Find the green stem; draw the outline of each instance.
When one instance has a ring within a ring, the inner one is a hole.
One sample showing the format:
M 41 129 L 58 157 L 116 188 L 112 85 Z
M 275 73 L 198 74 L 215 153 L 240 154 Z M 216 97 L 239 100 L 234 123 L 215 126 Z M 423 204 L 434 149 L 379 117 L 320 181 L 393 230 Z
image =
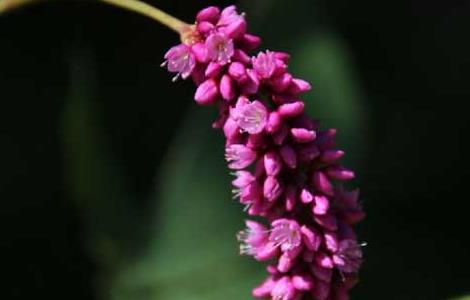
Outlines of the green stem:
M 97 0 L 97 2 L 102 2 L 131 11 L 132 11 L 150 18 L 162 24 L 176 32 L 180 34 L 184 34 L 190 27 L 190 25 L 166 13 L 161 10 L 141 1 L 137 0 Z M 40 2 L 44 0 L 0 0 L 0 14 L 10 11 L 14 9 L 34 3 Z
M 120 7 L 127 10 L 135 12 L 148 17 L 157 21 L 171 29 L 176 32 L 181 34 L 184 31 L 190 26 L 186 23 L 164 12 L 163 11 L 148 4 L 137 0 L 97 0 L 99 1 L 107 3 L 114 6 Z

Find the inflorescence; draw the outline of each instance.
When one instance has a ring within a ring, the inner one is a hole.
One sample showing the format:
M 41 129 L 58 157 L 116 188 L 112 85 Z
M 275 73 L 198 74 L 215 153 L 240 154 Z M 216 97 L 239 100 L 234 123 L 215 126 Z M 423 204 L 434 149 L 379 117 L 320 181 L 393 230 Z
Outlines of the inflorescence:
M 259 47 L 262 39 L 247 32 L 247 25 L 244 14 L 239 14 L 234 5 L 221 10 L 215 6 L 206 8 L 197 13 L 196 22 L 182 37 L 182 44 L 173 47 L 166 53 L 164 64 L 170 72 L 175 73 L 174 80 L 192 78 L 197 87 L 194 99 L 200 105 L 218 104 L 220 116 L 213 124 L 214 128 L 221 129 L 226 139 L 225 156 L 229 168 L 234 170 L 233 191 L 249 215 L 264 218 L 264 224 L 252 220 L 246 221 L 246 229 L 238 234 L 241 253 L 252 256 L 255 260 L 272 262 L 267 268 L 269 277 L 252 292 L 253 296 L 264 299 L 283 300 L 313 299 L 318 300 L 349 300 L 349 290 L 357 281 L 357 274 L 362 262 L 362 250 L 352 226 L 362 220 L 365 215 L 358 202 L 358 190 L 347 191 L 341 183 L 354 178 L 354 173 L 339 164 L 344 152 L 335 148 L 336 129 L 321 130 L 318 122 L 305 115 L 305 103 L 300 99 L 300 95 L 310 90 L 311 86 L 307 81 L 294 77 L 288 71 L 289 54 L 275 51 L 259 52 L 255 57 L 247 54 Z

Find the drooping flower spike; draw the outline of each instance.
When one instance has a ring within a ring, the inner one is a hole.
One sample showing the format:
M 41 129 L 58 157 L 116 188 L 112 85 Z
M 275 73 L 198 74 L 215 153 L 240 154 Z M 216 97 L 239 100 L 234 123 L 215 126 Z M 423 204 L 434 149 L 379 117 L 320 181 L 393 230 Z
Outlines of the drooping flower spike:
M 183 43 L 170 49 L 165 56 L 165 65 L 169 71 L 184 79 L 191 76 L 197 87 L 194 98 L 198 105 L 219 105 L 220 116 L 212 125 L 221 130 L 226 138 L 225 152 L 228 168 L 235 170 L 234 195 L 245 207 L 249 215 L 265 218 L 265 225 L 254 221 L 246 221 L 246 229 L 239 233 L 240 253 L 251 256 L 258 261 L 272 260 L 268 268 L 268 278 L 252 291 L 253 297 L 276 300 L 349 300 L 349 291 L 357 281 L 357 274 L 362 262 L 362 251 L 352 227 L 366 216 L 358 202 L 358 190 L 346 191 L 341 184 L 354 178 L 355 173 L 339 165 L 344 152 L 335 148 L 336 129 L 321 130 L 319 123 L 305 114 L 305 104 L 301 99 L 301 94 L 311 90 L 311 85 L 307 81 L 297 78 L 288 72 L 289 54 L 275 51 L 265 51 L 252 55 L 252 51 L 260 45 L 261 39 L 247 32 L 247 25 L 244 14 L 238 13 L 234 5 L 221 10 L 215 6 L 202 9 L 196 16 L 196 22 L 184 36 Z

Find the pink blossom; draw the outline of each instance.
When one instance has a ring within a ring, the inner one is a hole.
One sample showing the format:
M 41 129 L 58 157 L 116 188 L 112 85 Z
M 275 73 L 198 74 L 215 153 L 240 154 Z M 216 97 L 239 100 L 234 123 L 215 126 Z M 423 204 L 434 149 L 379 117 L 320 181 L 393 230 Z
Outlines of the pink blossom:
M 257 179 L 249 172 L 247 171 L 238 171 L 233 174 L 237 177 L 232 181 L 232 183 L 233 185 L 239 188 L 243 188 L 247 186 Z
M 223 34 L 219 33 L 210 34 L 206 40 L 205 45 L 207 49 L 207 53 L 209 58 L 213 61 L 218 63 L 224 65 L 230 62 L 230 58 L 234 55 L 234 46 L 233 41 Z
M 271 77 L 276 69 L 276 59 L 273 52 L 267 51 L 265 52 L 267 53 L 260 52 L 257 57 L 253 57 L 253 67 L 257 74 L 262 78 L 266 79 Z
M 241 144 L 234 144 L 227 147 L 225 157 L 229 164 L 229 168 L 234 169 L 242 169 L 250 165 L 256 158 L 256 152 Z
M 241 129 L 251 134 L 256 134 L 261 132 L 265 127 L 267 123 L 267 111 L 265 106 L 261 102 L 257 101 L 253 101 L 253 102 L 242 105 L 235 109 L 234 114 L 235 119 Z
M 239 22 L 240 20 L 244 20 L 244 16 L 242 14 L 238 14 L 235 4 L 227 7 L 222 10 L 220 18 L 217 24 L 219 26 L 227 26 L 231 24 Z
M 265 227 L 261 224 L 254 221 L 246 221 L 246 229 L 238 233 L 237 237 L 240 242 L 240 254 L 254 255 L 268 243 L 268 232 Z
M 183 80 L 190 76 L 196 65 L 195 61 L 195 57 L 191 51 L 190 47 L 184 44 L 180 44 L 180 45 L 172 47 L 165 55 L 165 60 L 164 64 L 166 65 L 169 72 L 177 73 L 173 80 L 174 82 L 180 75 Z
M 342 240 L 339 244 L 338 250 L 334 253 L 333 257 L 333 261 L 336 267 L 343 272 L 348 273 L 352 273 L 357 272 L 362 262 L 362 252 L 360 247 L 355 240 L 351 240 Z
M 293 220 L 283 219 L 279 219 L 272 222 L 271 227 L 272 225 L 271 233 L 268 239 L 273 242 L 280 247 L 282 251 L 290 251 L 300 246 L 301 244 L 301 236 L 300 227 L 297 222 Z

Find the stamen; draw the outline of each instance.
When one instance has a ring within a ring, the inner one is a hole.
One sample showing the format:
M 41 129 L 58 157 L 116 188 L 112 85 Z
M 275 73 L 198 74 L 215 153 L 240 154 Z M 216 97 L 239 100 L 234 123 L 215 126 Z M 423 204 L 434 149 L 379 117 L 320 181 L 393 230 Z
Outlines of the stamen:
M 247 203 L 249 204 L 246 204 L 243 210 L 245 212 L 247 212 L 250 208 L 252 205 L 252 203 Z

